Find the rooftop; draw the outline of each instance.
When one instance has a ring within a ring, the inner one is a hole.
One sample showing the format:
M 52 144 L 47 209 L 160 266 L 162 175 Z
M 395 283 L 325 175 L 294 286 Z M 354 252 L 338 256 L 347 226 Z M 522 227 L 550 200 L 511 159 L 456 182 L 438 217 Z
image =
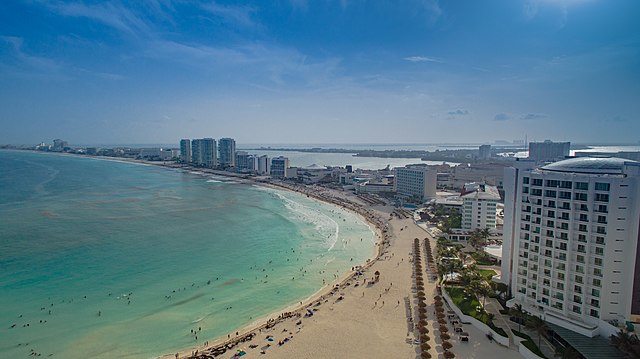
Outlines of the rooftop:
M 542 170 L 558 172 L 584 173 L 593 174 L 623 174 L 625 163 L 638 163 L 638 162 L 626 159 L 611 157 L 578 157 L 555 162 L 541 167 Z

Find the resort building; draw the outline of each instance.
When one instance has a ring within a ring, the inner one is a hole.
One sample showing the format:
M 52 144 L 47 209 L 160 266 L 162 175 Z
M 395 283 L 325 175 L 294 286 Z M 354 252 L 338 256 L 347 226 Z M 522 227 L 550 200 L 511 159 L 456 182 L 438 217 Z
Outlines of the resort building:
M 53 145 L 51 149 L 52 151 L 57 152 L 63 152 L 65 149 L 69 147 L 68 144 L 68 142 L 60 139 L 54 139 L 53 141 Z
M 210 168 L 214 168 L 218 165 L 216 153 L 216 141 L 211 138 L 206 138 L 202 139 L 196 139 L 192 140 L 191 144 L 192 156 L 192 163 L 197 166 L 205 167 Z
M 509 285 L 514 297 L 507 305 L 521 304 L 526 311 L 539 315 L 548 322 L 589 337 L 600 335 L 607 338 L 627 322 L 640 323 L 640 249 L 638 245 L 640 218 L 640 162 L 614 158 L 581 157 L 568 159 L 535 168 L 534 161 L 518 161 L 505 172 L 505 209 L 501 281 Z
M 280 156 L 272 159 L 271 164 L 270 173 L 272 177 L 277 178 L 283 179 L 283 178 L 287 177 L 287 168 L 289 168 L 289 159 L 286 157 Z
M 219 150 L 218 148 L 219 156 L 219 166 L 224 169 L 232 167 L 236 167 L 236 143 L 234 139 L 230 138 L 221 138 L 219 141 Z
M 251 155 L 245 151 L 236 151 L 236 169 L 238 172 L 249 173 L 255 173 L 257 168 L 257 158 L 255 155 Z
M 539 162 L 550 162 L 559 160 L 569 156 L 570 142 L 553 142 L 549 140 L 545 140 L 544 142 L 533 142 L 529 143 L 529 151 L 528 158 L 534 161 Z
M 260 175 L 270 175 L 271 163 L 267 155 L 262 155 L 257 158 L 257 173 Z
M 471 183 L 466 185 L 460 197 L 463 201 L 462 212 L 462 220 L 461 229 L 470 231 L 487 228 L 492 229 L 496 229 L 496 211 L 497 205 L 501 198 L 496 187 L 480 183 Z
M 191 141 L 188 139 L 182 139 L 180 142 L 180 161 L 183 163 L 190 163 L 192 162 Z
M 413 198 L 422 202 L 436 197 L 437 169 L 431 166 L 417 165 L 409 165 L 411 166 L 399 167 L 394 169 L 395 174 L 394 189 L 398 196 L 398 197 L 406 199 Z

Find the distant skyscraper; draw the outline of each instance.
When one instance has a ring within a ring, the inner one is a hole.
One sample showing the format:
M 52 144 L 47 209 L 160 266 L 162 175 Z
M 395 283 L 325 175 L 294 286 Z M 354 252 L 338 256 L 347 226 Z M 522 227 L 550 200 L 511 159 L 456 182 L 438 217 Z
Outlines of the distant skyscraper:
M 222 168 L 235 167 L 236 165 L 236 143 L 234 139 L 230 138 L 221 138 L 219 141 L 219 163 Z
M 205 138 L 203 139 L 195 139 L 191 141 L 192 161 L 195 165 L 210 168 L 214 168 L 217 166 L 216 145 L 216 141 L 211 138 Z
M 191 141 L 188 139 L 182 139 L 180 142 L 180 159 L 182 163 L 190 163 L 192 162 L 191 158 L 192 154 L 191 149 Z
M 271 163 L 267 155 L 263 155 L 258 157 L 257 162 L 257 170 L 258 174 L 263 175 L 270 175 Z
M 601 334 L 604 338 L 619 330 L 615 323 L 622 325 L 627 321 L 640 323 L 640 247 L 638 241 L 640 234 L 640 163 L 618 158 L 600 158 L 592 157 L 567 159 L 536 168 L 534 161 L 516 161 L 513 167 L 505 170 L 505 209 L 501 280 L 510 286 L 514 297 L 507 305 L 521 304 L 524 309 L 537 315 L 542 314 L 544 320 L 590 337 Z
M 280 156 L 272 159 L 270 172 L 272 177 L 279 178 L 285 178 L 286 176 L 286 170 L 289 166 L 289 159 L 286 157 Z
M 481 159 L 487 159 L 491 158 L 491 145 L 481 145 L 479 148 L 479 154 L 478 158 Z
M 528 158 L 537 162 L 549 162 L 558 160 L 563 159 L 567 156 L 569 156 L 570 146 L 570 142 L 553 142 L 549 140 L 545 140 L 544 142 L 529 142 L 529 154 Z

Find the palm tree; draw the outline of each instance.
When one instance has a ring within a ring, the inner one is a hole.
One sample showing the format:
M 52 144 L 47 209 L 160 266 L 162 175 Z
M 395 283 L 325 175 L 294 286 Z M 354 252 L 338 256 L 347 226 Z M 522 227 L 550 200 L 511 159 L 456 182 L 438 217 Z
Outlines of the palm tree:
M 609 339 L 611 344 L 627 354 L 632 358 L 640 358 L 640 341 L 637 336 L 638 335 L 633 334 L 633 335 L 626 332 L 621 329 L 615 335 L 611 335 Z
M 518 331 L 521 332 L 521 323 L 524 318 L 525 318 L 526 314 L 524 310 L 523 309 L 521 304 L 515 304 L 510 308 L 509 309 L 509 315 L 516 317 L 518 324 Z
M 541 338 L 542 336 L 548 329 L 546 322 L 539 317 L 535 316 L 529 316 L 527 319 L 526 325 L 531 329 L 537 332 L 538 336 L 538 348 L 540 348 L 541 342 Z

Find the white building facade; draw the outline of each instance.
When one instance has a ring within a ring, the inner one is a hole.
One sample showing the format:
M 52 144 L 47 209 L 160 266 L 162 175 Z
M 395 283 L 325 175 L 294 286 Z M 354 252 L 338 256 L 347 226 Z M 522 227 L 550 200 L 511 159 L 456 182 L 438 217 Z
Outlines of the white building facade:
M 640 163 L 618 158 L 599 158 L 587 157 L 567 159 L 538 168 L 533 167 L 533 161 L 524 161 L 505 171 L 505 215 L 502 262 L 502 282 L 509 284 L 514 297 L 507 305 L 521 304 L 526 311 L 542 315 L 544 320 L 590 337 L 600 335 L 607 337 L 626 321 L 640 323 L 640 249 L 638 245 L 640 233 Z
M 180 161 L 183 163 L 190 163 L 192 162 L 192 158 L 191 141 L 188 139 L 182 139 L 180 142 Z
M 404 198 L 417 198 L 423 201 L 436 198 L 437 169 L 429 166 L 407 166 L 405 167 L 399 167 L 394 169 L 395 174 L 394 185 L 394 189 L 398 196 Z
M 287 157 L 279 156 L 278 157 L 274 157 L 271 161 L 270 173 L 272 177 L 282 179 L 287 177 L 287 168 L 289 168 L 289 160 Z
M 216 142 L 213 138 L 205 138 L 203 139 L 195 139 L 191 141 L 192 163 L 195 165 L 203 167 L 212 168 L 217 167 Z
M 496 211 L 497 205 L 501 198 L 496 187 L 484 184 L 477 184 L 468 191 L 460 196 L 463 202 L 461 209 L 462 218 L 461 229 L 470 231 L 487 228 L 492 229 L 496 229 Z

